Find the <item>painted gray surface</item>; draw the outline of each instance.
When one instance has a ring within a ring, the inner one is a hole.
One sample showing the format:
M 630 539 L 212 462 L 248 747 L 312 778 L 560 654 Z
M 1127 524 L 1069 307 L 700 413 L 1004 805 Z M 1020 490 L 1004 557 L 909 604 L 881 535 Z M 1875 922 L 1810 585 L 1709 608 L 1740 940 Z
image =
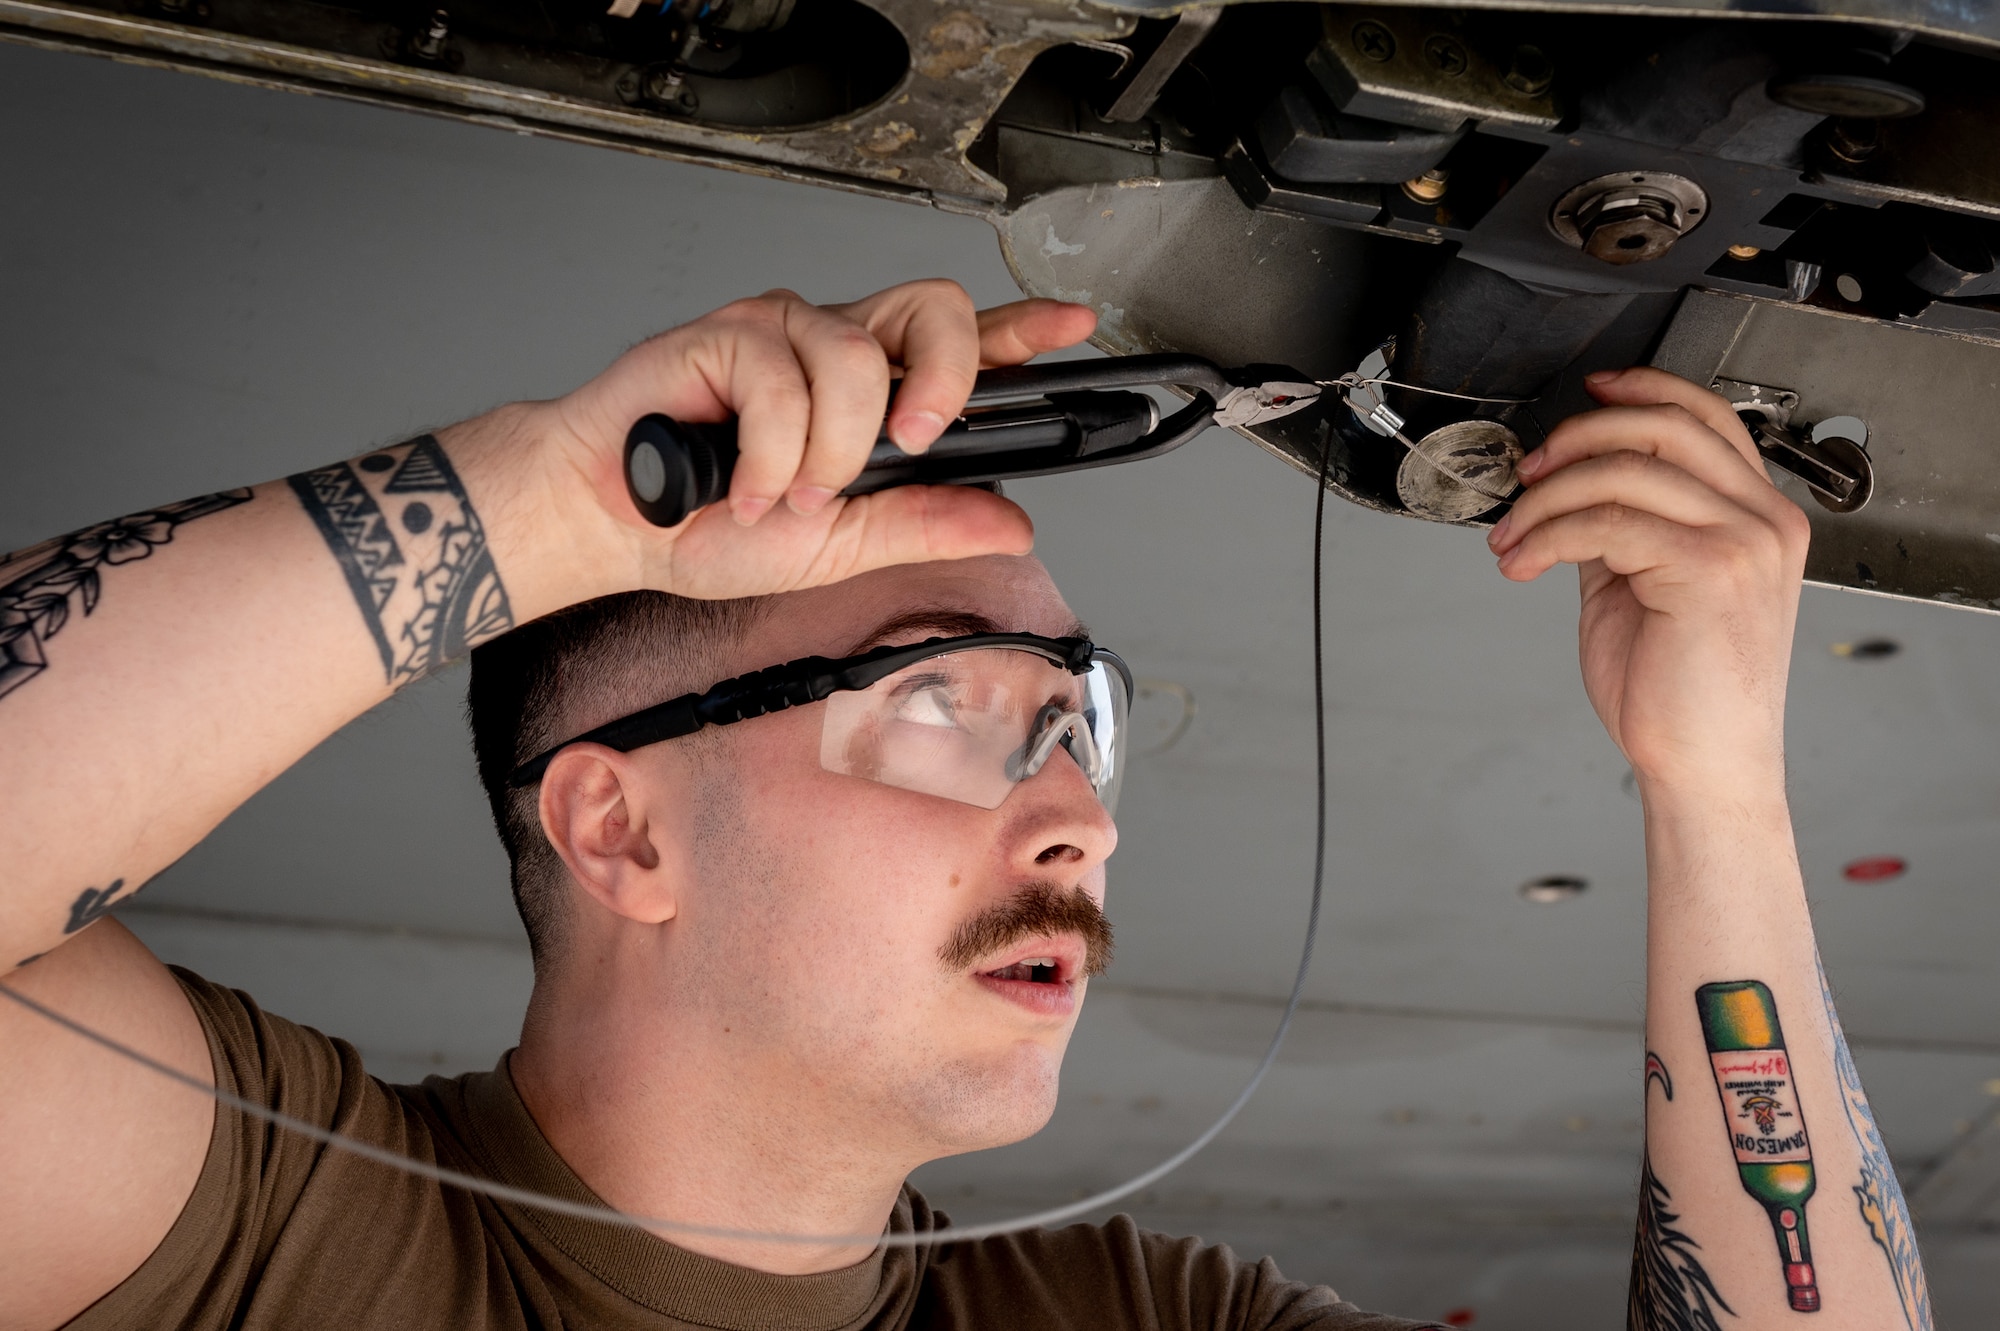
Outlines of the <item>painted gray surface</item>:
M 989 231 L 965 218 L 335 103 L 0 46 L 0 549 L 175 496 L 286 473 L 517 397 L 561 392 L 635 339 L 739 295 L 780 284 L 831 300 L 921 274 L 956 276 L 984 303 L 1012 295 Z M 1314 999 L 1266 1092 L 1213 1150 L 1134 1208 L 1146 1223 L 1228 1240 L 1371 1305 L 1423 1316 L 1471 1307 L 1481 1328 L 1597 1328 L 1619 1322 L 1639 1138 L 1642 880 L 1637 806 L 1575 679 L 1573 583 L 1561 574 L 1524 590 L 1497 578 L 1476 535 L 1335 507 L 1328 518 L 1333 869 Z M 1071 1196 L 1166 1155 L 1227 1101 L 1267 1038 L 1296 955 L 1311 859 L 1309 484 L 1244 441 L 1217 433 L 1156 464 L 1015 487 L 1038 521 L 1041 550 L 1083 615 L 1144 674 L 1187 686 L 1201 709 L 1186 738 L 1133 771 L 1112 887 L 1121 958 L 1084 1017 L 1056 1124 L 1033 1142 L 925 1171 L 942 1202 L 969 1219 Z M 2000 846 L 2000 619 L 1816 591 L 1806 597 L 1792 700 L 1794 792 L 1825 953 L 1891 1146 L 1907 1176 L 1974 1167 L 2000 1069 L 1993 864 Z M 272 1009 L 353 1038 L 386 1077 L 488 1066 L 511 1039 L 528 974 L 458 718 L 463 675 L 448 671 L 353 724 L 272 785 L 153 887 L 127 919 L 167 957 L 253 991 Z M 2000 1246 L 1960 1212 L 1926 1232 L 1942 1326 L 1985 1326 Z M 1522 902 L 1516 884 L 1546 872 L 1587 876 L 1592 890 L 1561 907 Z M 1847 884 L 1838 867 L 1864 853 L 1905 855 L 1911 874 L 1889 884 Z M 1841 660 L 1828 645 L 1878 634 L 1906 644 L 1888 661 Z

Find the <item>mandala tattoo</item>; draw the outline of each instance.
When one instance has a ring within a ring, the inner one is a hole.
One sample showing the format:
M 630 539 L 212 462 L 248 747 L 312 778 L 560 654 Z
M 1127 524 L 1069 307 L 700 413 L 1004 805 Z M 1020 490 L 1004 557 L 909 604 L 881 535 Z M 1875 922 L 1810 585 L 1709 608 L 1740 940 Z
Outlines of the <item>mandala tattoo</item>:
M 1652 1171 L 1649 1152 L 1643 1160 L 1638 1219 L 1628 1294 L 1628 1331 L 1722 1331 L 1716 1311 L 1734 1314 L 1695 1255 L 1700 1246 L 1678 1226 L 1681 1217 L 1671 1210 L 1671 1194 Z M 1675 1098 L 1671 1077 L 1662 1058 L 1648 1049 L 1645 1061 L 1647 1091 L 1657 1082 L 1669 1103 Z
M 169 543 L 179 525 L 249 501 L 253 492 L 240 488 L 187 500 L 106 522 L 0 557 L 0 698 L 48 668 L 46 645 L 69 621 L 73 608 L 80 607 L 84 617 L 93 613 L 102 595 L 102 569 L 148 558 L 157 547 Z
M 357 605 L 376 644 L 388 681 L 398 688 L 463 655 L 471 646 L 514 627 L 511 607 L 486 542 L 483 526 L 442 447 L 427 435 L 413 442 L 289 478 L 289 483 L 341 565 Z

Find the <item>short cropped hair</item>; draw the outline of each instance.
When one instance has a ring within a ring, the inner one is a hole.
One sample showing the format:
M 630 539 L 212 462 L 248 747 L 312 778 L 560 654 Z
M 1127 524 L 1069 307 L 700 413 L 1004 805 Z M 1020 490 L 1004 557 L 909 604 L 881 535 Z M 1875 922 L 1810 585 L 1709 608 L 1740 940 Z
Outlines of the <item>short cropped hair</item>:
M 516 628 L 473 649 L 466 707 L 479 775 L 510 864 L 511 888 L 538 970 L 561 949 L 568 918 L 568 872 L 540 827 L 537 786 L 510 789 L 507 777 L 521 763 L 582 732 L 655 703 L 720 682 L 729 649 L 755 621 L 769 598 L 705 601 L 642 590 L 614 595 L 574 605 Z

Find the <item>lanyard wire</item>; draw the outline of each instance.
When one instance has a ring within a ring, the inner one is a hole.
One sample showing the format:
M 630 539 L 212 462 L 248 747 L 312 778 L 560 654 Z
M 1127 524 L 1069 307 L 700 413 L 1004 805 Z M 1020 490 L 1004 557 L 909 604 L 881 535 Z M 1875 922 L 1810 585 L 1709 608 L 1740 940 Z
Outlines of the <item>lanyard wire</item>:
M 1065 1205 L 1004 1220 L 975 1224 L 952 1224 L 919 1234 L 792 1234 L 719 1227 L 638 1215 L 517 1187 L 420 1160 L 338 1133 L 211 1085 L 0 983 L 0 993 L 28 1010 L 90 1042 L 130 1060 L 175 1083 L 212 1098 L 218 1104 L 299 1135 L 417 1177 L 538 1210 L 628 1228 L 712 1238 L 810 1244 L 870 1244 L 885 1248 L 916 1248 L 940 1242 L 982 1239 L 1071 1221 L 1145 1189 L 1179 1168 L 1214 1140 L 1249 1102 L 1275 1063 L 1301 1001 L 1311 965 L 1322 906 L 1327 834 L 1327 766 L 1324 676 L 1322 566 L 1326 490 L 1333 444 L 1329 436 L 1322 445 L 1314 519 L 1312 587 L 1313 669 L 1317 780 L 1315 854 L 1310 906 L 1296 974 L 1281 1017 L 1261 1060 L 1237 1096 L 1205 1130 L 1171 1157 L 1116 1186 Z
M 1386 375 L 1367 377 L 1351 374 L 1338 379 L 1317 381 L 1320 385 L 1337 391 L 1346 405 L 1359 416 L 1374 418 L 1381 427 L 1389 429 L 1389 437 L 1405 448 L 1410 455 L 1450 481 L 1499 504 L 1511 504 L 1518 493 L 1518 484 L 1515 494 L 1499 494 L 1486 489 L 1432 457 L 1403 433 L 1394 415 L 1387 422 L 1358 406 L 1352 397 L 1356 390 L 1386 384 L 1408 391 L 1432 396 L 1485 404 L 1527 406 L 1534 399 L 1475 395 L 1431 388 L 1393 381 Z M 1375 395 L 1378 404 L 1383 404 L 1380 395 Z

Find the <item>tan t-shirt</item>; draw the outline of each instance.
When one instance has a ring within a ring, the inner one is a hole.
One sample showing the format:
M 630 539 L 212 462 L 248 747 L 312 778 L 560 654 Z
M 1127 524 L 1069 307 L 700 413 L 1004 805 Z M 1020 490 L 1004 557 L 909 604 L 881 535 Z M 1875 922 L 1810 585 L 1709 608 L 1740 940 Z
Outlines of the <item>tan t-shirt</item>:
M 180 1218 L 141 1269 L 70 1323 L 74 1331 L 135 1328 L 205 1331 L 312 1328 L 501 1331 L 553 1328 L 630 1331 L 900 1331 L 904 1327 L 1177 1331 L 1199 1328 L 1315 1328 L 1319 1331 L 1406 1331 L 1424 1324 L 1362 1313 L 1325 1288 L 1284 1281 L 1271 1261 L 1245 1262 L 1223 1247 L 1141 1231 L 1131 1220 L 878 1252 L 854 1267 L 808 1276 L 777 1276 L 702 1257 L 641 1231 L 557 1216 L 420 1179 L 219 1107 L 205 1167 Z M 504 1070 L 392 1087 L 367 1076 L 352 1046 L 261 1011 L 249 997 L 175 970 L 207 1033 L 221 1088 L 347 1135 L 458 1170 L 582 1202 L 599 1202 L 542 1137 Z M 892 1232 L 923 1232 L 946 1222 L 908 1187 L 891 1217 Z

